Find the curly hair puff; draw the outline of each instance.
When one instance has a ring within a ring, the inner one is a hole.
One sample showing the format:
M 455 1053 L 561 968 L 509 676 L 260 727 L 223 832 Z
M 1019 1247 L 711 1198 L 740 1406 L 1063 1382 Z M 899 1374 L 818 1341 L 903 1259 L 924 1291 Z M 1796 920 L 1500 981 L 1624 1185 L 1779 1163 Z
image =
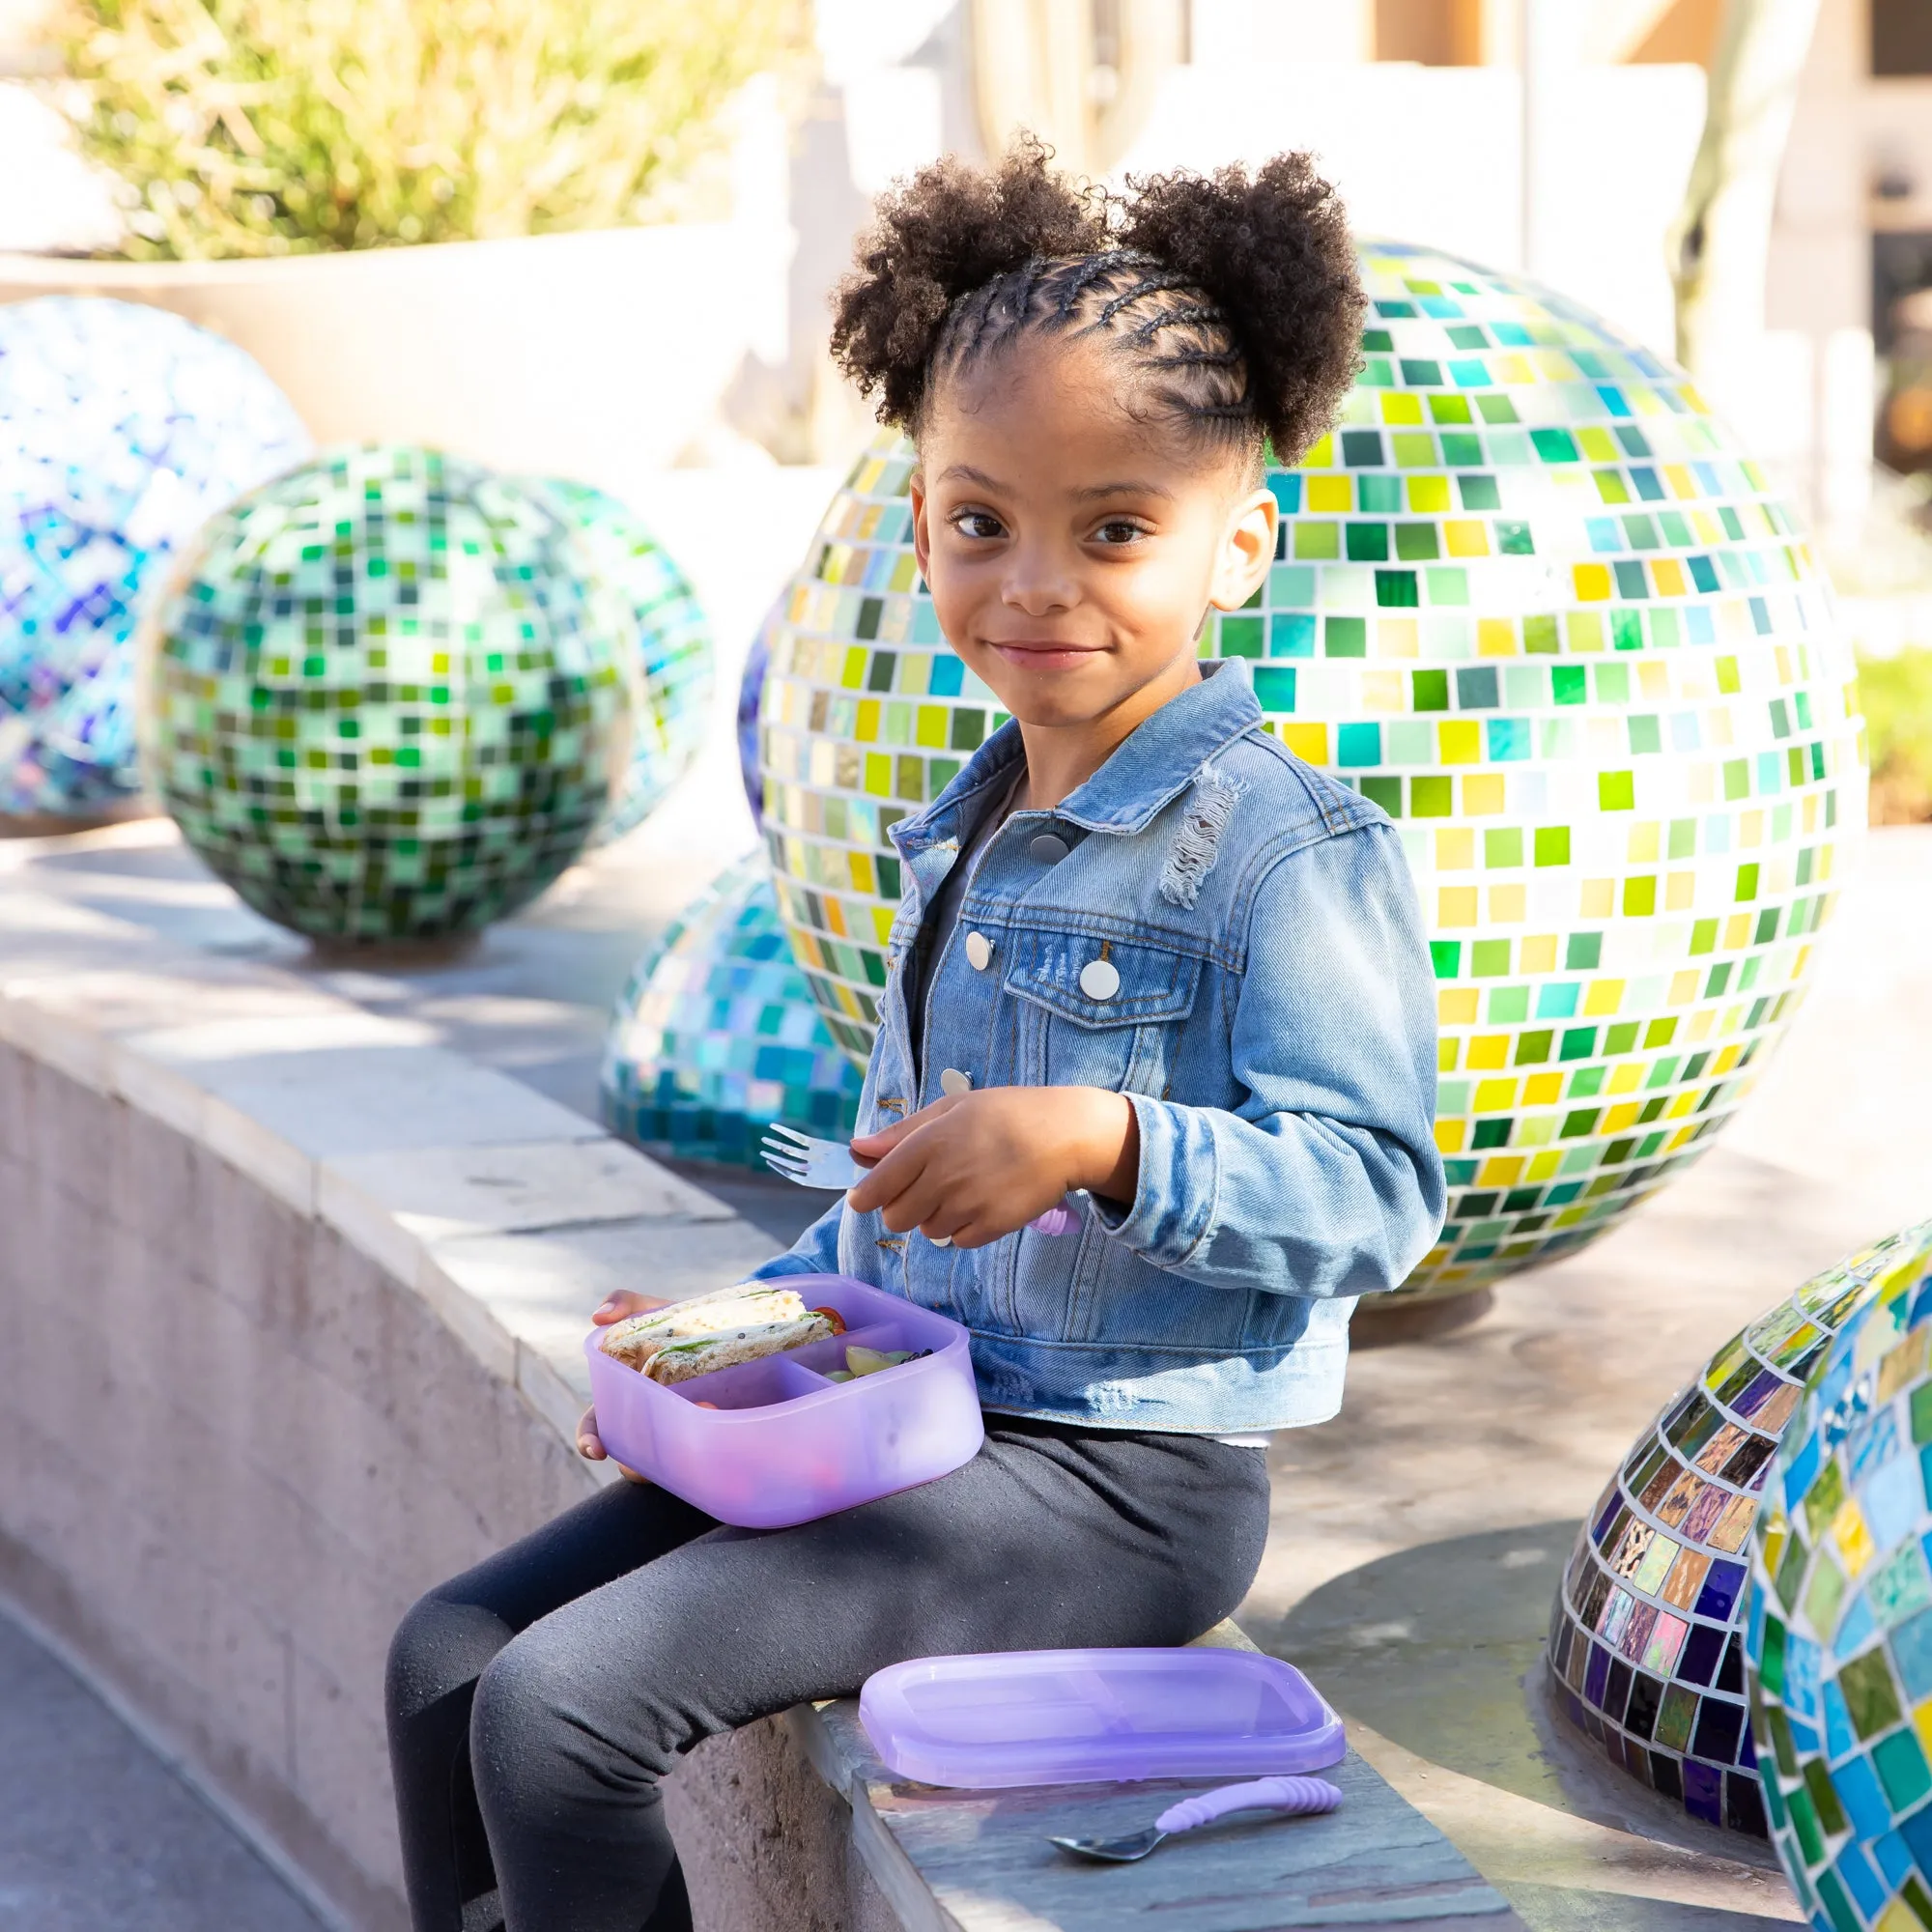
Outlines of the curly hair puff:
M 1291 464 L 1328 427 L 1356 371 L 1364 299 L 1343 206 L 1304 154 L 1279 155 L 1251 176 L 1238 167 L 1128 180 L 1124 194 L 1071 185 L 1050 170 L 1051 152 L 1028 136 L 990 172 L 949 158 L 924 169 L 885 197 L 836 300 L 833 353 L 865 395 L 879 395 L 878 417 L 918 435 L 940 384 L 1028 333 L 1100 337 L 1122 357 L 1135 410 L 1176 424 L 1208 445 Z

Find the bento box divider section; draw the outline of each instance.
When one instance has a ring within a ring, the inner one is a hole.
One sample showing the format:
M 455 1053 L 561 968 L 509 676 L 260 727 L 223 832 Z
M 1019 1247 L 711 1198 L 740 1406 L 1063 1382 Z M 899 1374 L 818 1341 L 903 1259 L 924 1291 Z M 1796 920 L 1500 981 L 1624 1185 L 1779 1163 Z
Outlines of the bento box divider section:
M 728 1411 L 774 1406 L 835 1386 L 821 1374 L 793 1358 L 795 1350 L 753 1360 L 666 1385 L 669 1392 L 693 1404 Z

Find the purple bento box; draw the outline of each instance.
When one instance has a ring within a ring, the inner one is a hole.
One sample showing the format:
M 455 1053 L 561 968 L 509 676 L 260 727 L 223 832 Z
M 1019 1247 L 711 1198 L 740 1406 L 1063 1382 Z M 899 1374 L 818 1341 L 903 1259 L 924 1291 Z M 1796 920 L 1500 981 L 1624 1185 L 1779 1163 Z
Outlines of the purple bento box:
M 769 1529 L 798 1524 L 933 1480 L 971 1461 L 984 1435 L 965 1328 L 926 1309 L 839 1274 L 786 1275 L 766 1285 L 795 1289 L 809 1306 L 835 1308 L 846 1325 L 845 1334 L 666 1386 L 602 1352 L 600 1328 L 584 1344 L 600 1437 L 611 1457 L 728 1525 Z M 852 1343 L 882 1351 L 930 1350 L 920 1358 L 842 1383 L 828 1381 L 823 1372 L 844 1367 L 844 1349 Z
M 1347 1749 L 1342 1721 L 1298 1669 L 1282 1661 L 1250 1651 L 1193 1645 L 1175 1649 L 1093 1649 L 936 1657 L 910 1661 L 876 1671 L 861 1689 L 860 1720 L 883 1762 L 897 1776 L 930 1784 L 974 1789 L 1105 1781 L 1307 1774 L 1339 1763 Z

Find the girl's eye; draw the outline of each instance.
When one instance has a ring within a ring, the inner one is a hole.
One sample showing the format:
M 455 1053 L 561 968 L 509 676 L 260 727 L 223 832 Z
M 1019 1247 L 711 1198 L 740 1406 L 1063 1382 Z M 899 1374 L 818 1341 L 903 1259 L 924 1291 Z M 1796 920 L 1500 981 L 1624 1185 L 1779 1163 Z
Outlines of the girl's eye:
M 1006 533 L 998 519 L 988 512 L 968 510 L 957 513 L 952 520 L 954 527 L 966 538 L 974 540 L 996 539 Z
M 1123 547 L 1143 539 L 1148 533 L 1145 527 L 1136 522 L 1126 519 L 1113 519 L 1099 526 L 1094 535 L 1100 543 L 1109 547 Z

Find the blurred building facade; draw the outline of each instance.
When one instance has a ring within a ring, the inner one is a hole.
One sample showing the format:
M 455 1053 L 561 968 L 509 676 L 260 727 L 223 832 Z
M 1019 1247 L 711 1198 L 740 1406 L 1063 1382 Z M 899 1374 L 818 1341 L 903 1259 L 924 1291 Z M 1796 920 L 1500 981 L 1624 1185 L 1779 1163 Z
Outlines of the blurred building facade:
M 1443 246 L 1501 268 L 1527 268 L 1666 351 L 1674 341 L 1670 242 L 1704 118 L 1707 75 L 1719 54 L 1727 0 L 817 0 L 823 79 L 794 166 L 793 352 L 787 385 L 795 401 L 821 383 L 824 300 L 870 193 L 943 150 L 983 155 L 1011 125 L 1039 127 L 1066 157 L 1098 173 L 1250 158 L 1292 145 L 1316 148 L 1344 190 L 1360 229 Z M 1760 327 L 1713 382 L 1721 405 L 1820 526 L 1854 526 L 1867 508 L 1873 450 L 1895 469 L 1932 468 L 1932 0 L 1819 0 L 1770 217 Z M 1530 99 L 1521 83 L 1526 7 L 1540 11 Z M 842 404 L 819 405 L 822 432 L 837 440 Z
M 739 117 L 738 200 L 747 225 L 796 236 L 787 276 L 750 332 L 753 347 L 728 402 L 727 450 L 752 438 L 782 461 L 841 460 L 867 425 L 826 359 L 827 298 L 877 191 L 941 152 L 984 156 L 1022 125 L 1043 132 L 1069 165 L 1097 174 L 1258 158 L 1287 146 L 1314 148 L 1346 193 L 1358 227 L 1538 274 L 1662 350 L 1674 344 L 1673 242 L 1729 10 L 1786 9 L 1810 29 L 1747 327 L 1705 381 L 1825 534 L 1859 526 L 1871 498 L 1873 452 L 1894 471 L 1932 473 L 1932 0 L 814 0 L 817 77 L 787 138 L 777 89 L 750 90 Z M 84 251 L 112 244 L 113 198 L 61 145 L 35 27 L 44 0 L 0 0 L 0 249 Z

